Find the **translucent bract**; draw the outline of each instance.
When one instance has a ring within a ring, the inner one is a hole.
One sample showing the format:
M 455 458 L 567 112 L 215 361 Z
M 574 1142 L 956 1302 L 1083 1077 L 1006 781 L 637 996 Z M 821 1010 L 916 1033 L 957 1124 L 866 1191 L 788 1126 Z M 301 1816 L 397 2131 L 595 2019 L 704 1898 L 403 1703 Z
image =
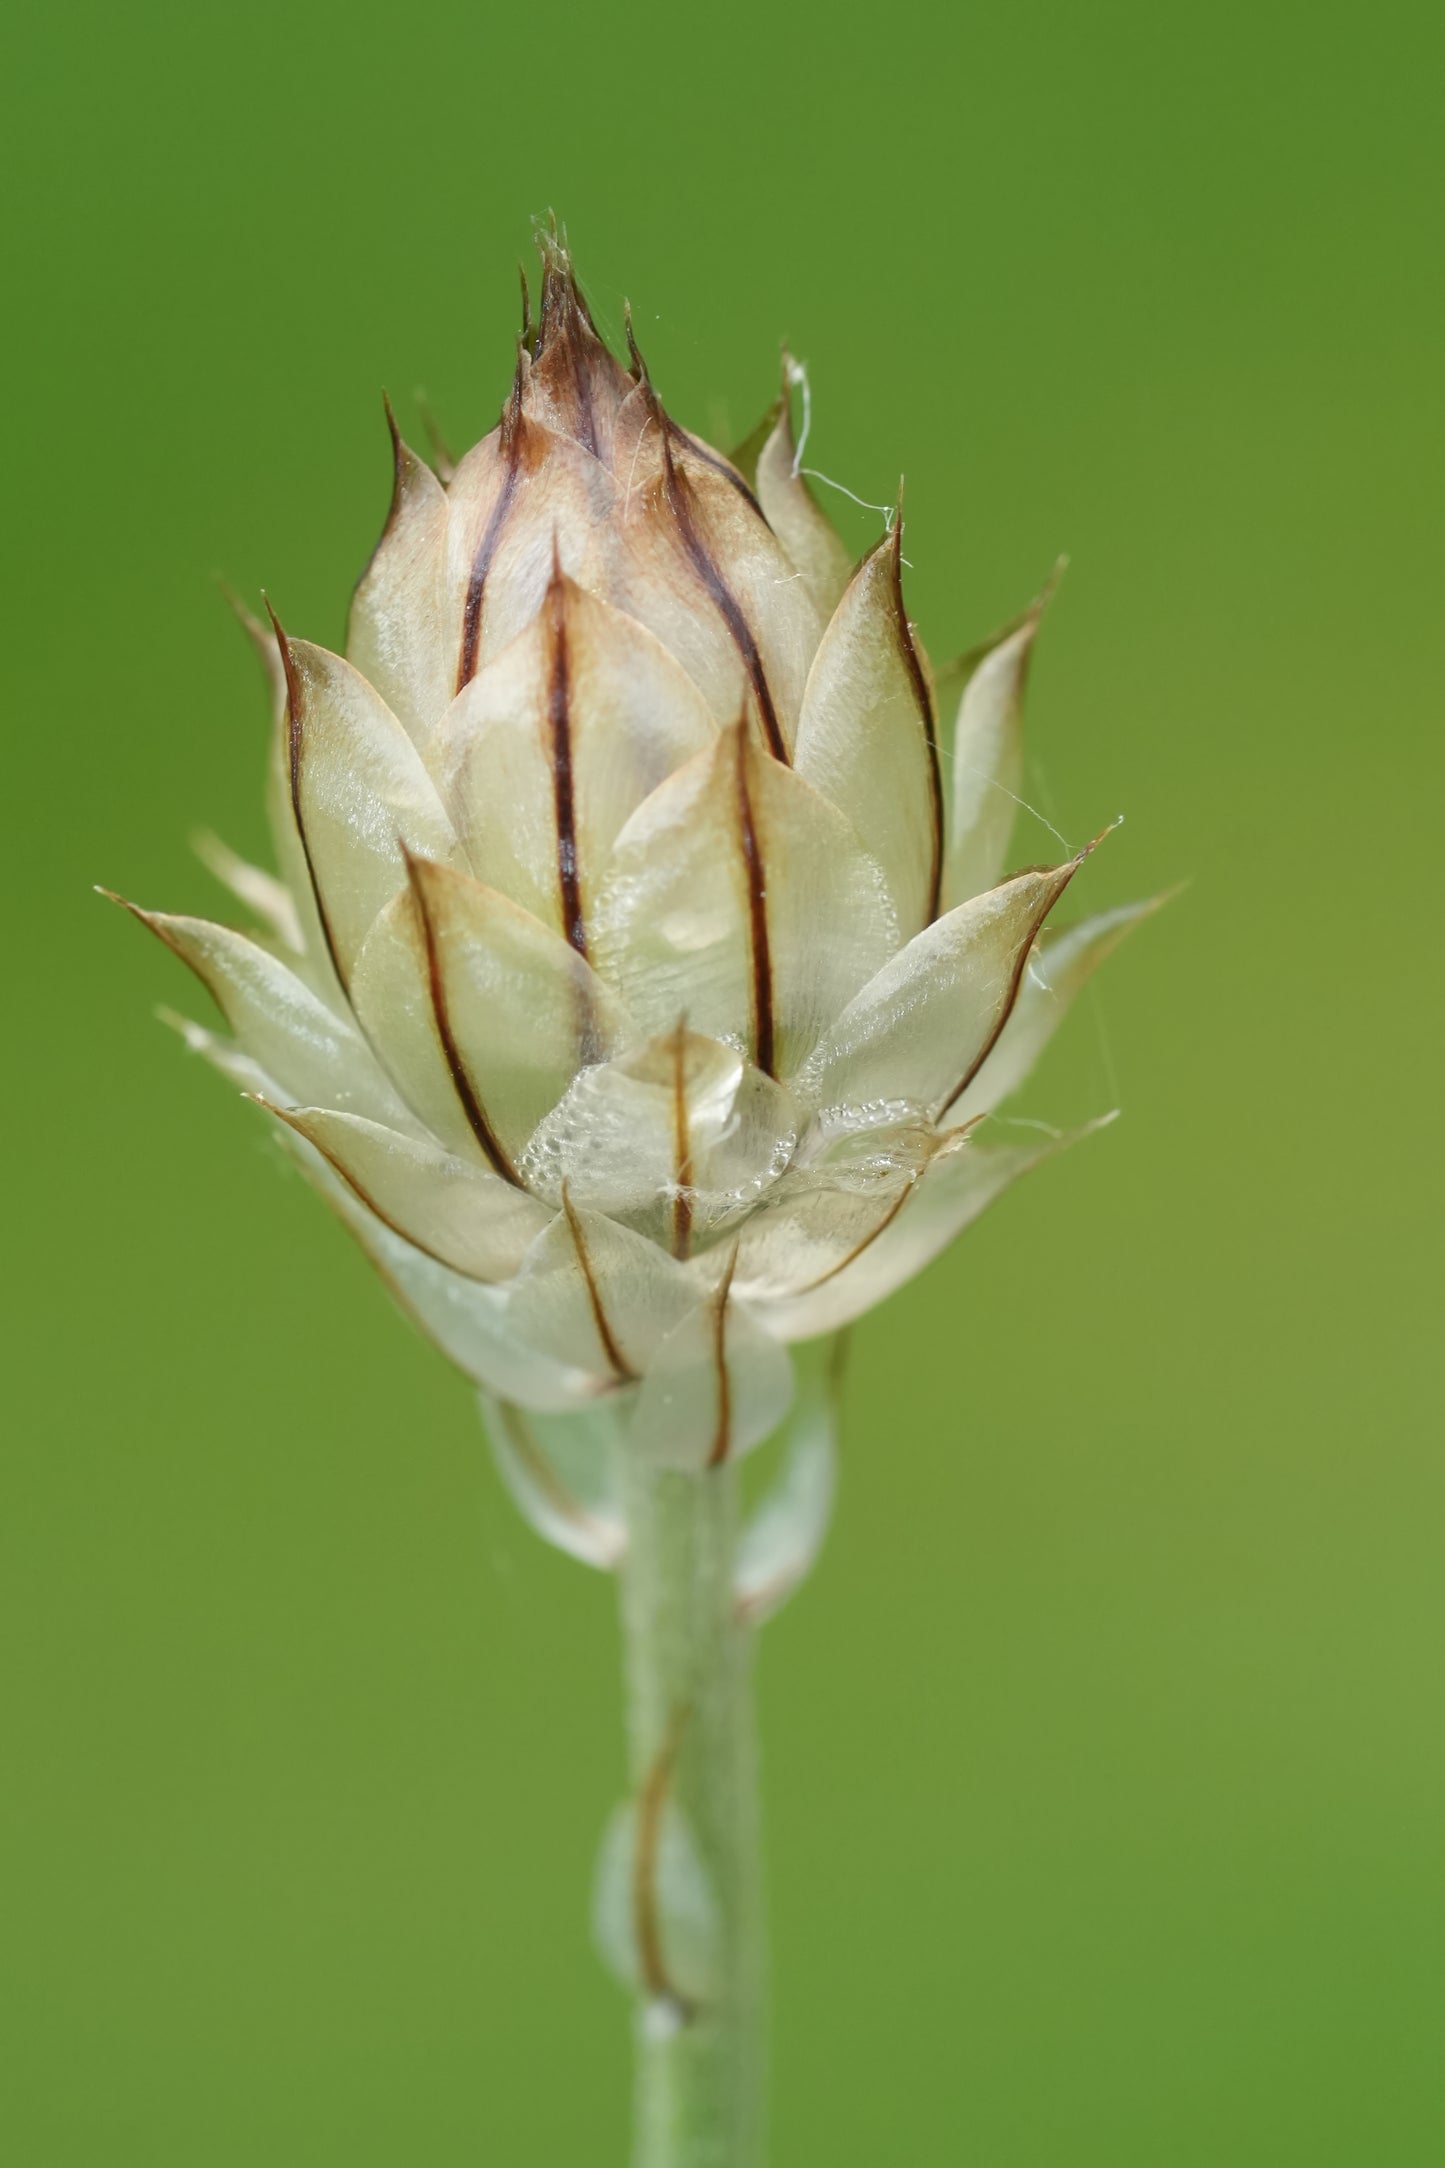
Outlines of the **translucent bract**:
M 980 1120 L 1019 1085 L 1083 979 L 1147 905 L 1106 914 L 1053 938 L 1043 928 L 1085 855 L 1002 879 L 1019 777 L 1022 695 L 1039 608 L 935 682 L 904 610 L 898 522 L 855 569 L 799 473 L 786 394 L 747 448 L 725 459 L 668 417 L 634 348 L 625 367 L 599 339 L 560 241 L 546 239 L 539 323 L 527 329 L 500 424 L 457 465 L 428 466 L 394 432 L 395 490 L 384 533 L 354 595 L 345 656 L 254 626 L 276 693 L 271 805 L 279 878 L 207 845 L 207 860 L 263 924 L 247 934 L 191 917 L 137 912 L 210 987 L 231 1035 L 185 1025 L 186 1038 L 261 1103 L 419 1324 L 489 1395 L 509 1481 L 556 1538 L 600 1562 L 618 1543 L 606 1498 L 556 1478 L 557 1454 L 595 1437 L 699 1469 L 741 1452 L 777 1425 L 792 1396 L 791 1342 L 835 1332 L 919 1270 L 1006 1186 L 1065 1140 L 995 1141 Z

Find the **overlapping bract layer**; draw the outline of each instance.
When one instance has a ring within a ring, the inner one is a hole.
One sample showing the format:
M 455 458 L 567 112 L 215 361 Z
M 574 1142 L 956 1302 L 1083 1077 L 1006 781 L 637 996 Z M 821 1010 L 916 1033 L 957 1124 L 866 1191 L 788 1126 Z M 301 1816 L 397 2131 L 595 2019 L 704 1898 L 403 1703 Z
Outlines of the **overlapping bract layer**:
M 957 671 L 946 789 L 929 671 L 903 609 L 899 526 L 853 570 L 798 471 L 785 400 L 734 465 L 669 419 L 636 353 L 625 369 L 598 338 L 560 246 L 548 242 L 539 326 L 527 333 L 502 421 L 453 471 L 434 472 L 395 435 L 395 490 L 385 532 L 355 594 L 345 657 L 256 627 L 277 695 L 271 804 L 279 881 L 209 849 L 210 863 L 267 923 L 253 936 L 191 918 L 139 913 L 214 992 L 232 1037 L 186 1027 L 189 1040 L 262 1102 L 422 1326 L 499 1403 L 616 1428 L 664 1461 L 699 1468 L 747 1448 L 774 1426 L 791 1396 L 789 1342 L 835 1331 L 913 1274 L 1055 1140 L 990 1145 L 976 1122 L 1021 1081 L 1077 986 L 1144 907 L 1112 913 L 1050 940 L 1042 927 L 1082 860 L 1001 878 L 1018 776 L 1022 695 L 1037 609 Z

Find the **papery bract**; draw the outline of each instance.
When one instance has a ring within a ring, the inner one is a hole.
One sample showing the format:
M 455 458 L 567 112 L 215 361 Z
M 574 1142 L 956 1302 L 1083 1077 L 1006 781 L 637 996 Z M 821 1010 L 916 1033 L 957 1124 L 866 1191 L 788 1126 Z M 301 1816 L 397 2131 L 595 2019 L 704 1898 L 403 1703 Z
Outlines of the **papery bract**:
M 507 1481 L 539 1527 L 580 1556 L 613 1564 L 622 1542 L 603 1469 L 621 1449 L 694 1469 L 737 1455 L 776 1426 L 791 1396 L 789 1342 L 838 1330 L 914 1273 L 1011 1181 L 1070 1139 L 1001 1144 L 977 1125 L 1028 1073 L 1076 989 L 1147 904 L 1047 937 L 1043 925 L 1087 855 L 1002 878 L 1020 771 L 1021 701 L 1040 608 L 935 680 L 903 608 L 901 522 L 854 569 L 798 470 L 787 398 L 732 461 L 671 420 L 634 349 L 626 366 L 604 346 L 556 234 L 545 237 L 540 323 L 526 334 L 499 425 L 452 470 L 437 474 L 395 432 L 391 515 L 352 602 L 346 657 L 253 624 L 276 693 L 271 805 L 279 879 L 206 842 L 207 863 L 266 924 L 255 934 L 138 910 L 215 994 L 233 1039 L 185 1026 L 188 1041 L 256 1098 L 423 1328 L 484 1389 Z M 798 1570 L 770 1521 L 749 1601 L 761 1609 Z M 799 1558 L 815 1547 L 829 1482 L 802 1459 Z M 594 1479 L 567 1485 L 558 1469 L 591 1452 Z

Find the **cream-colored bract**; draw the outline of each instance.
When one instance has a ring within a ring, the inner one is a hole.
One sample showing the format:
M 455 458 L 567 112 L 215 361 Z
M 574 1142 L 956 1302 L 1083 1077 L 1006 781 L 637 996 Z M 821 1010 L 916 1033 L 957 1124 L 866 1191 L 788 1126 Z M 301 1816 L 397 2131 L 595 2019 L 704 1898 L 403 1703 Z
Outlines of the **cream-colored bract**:
M 207 863 L 265 923 L 253 933 L 137 910 L 215 995 L 232 1037 L 185 1026 L 188 1041 L 260 1102 L 416 1320 L 483 1391 L 510 1484 L 535 1521 L 580 1556 L 612 1564 L 619 1546 L 603 1476 L 563 1483 L 567 1453 L 641 1451 L 668 1466 L 700 1469 L 740 1454 L 778 1426 L 794 1390 L 789 1343 L 837 1331 L 916 1272 L 1010 1182 L 1070 1139 L 991 1142 L 980 1120 L 1022 1082 L 1082 981 L 1147 904 L 1046 937 L 1043 925 L 1086 855 L 1002 879 L 1019 774 L 1023 691 L 1038 609 L 935 681 L 904 610 L 898 522 L 854 571 L 797 468 L 787 394 L 744 450 L 724 459 L 669 418 L 634 347 L 625 367 L 598 337 L 560 239 L 546 237 L 539 323 L 526 328 L 506 409 L 489 437 L 439 475 L 394 434 L 395 488 L 386 528 L 354 594 L 345 658 L 253 624 L 275 691 L 272 815 L 279 881 L 206 842 Z M 810 1529 L 827 1488 L 803 1456 L 797 1480 Z M 756 1606 L 794 1570 L 770 1550 L 757 1566 Z

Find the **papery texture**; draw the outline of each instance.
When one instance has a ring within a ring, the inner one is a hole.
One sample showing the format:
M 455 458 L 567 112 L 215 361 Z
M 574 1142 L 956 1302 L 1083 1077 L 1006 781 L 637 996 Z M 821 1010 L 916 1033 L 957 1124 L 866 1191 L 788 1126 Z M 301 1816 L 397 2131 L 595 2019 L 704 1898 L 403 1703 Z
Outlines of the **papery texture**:
M 344 657 L 247 618 L 272 684 L 274 875 L 203 839 L 205 861 L 261 923 L 254 937 L 197 919 L 137 911 L 215 995 L 233 1037 L 183 1025 L 189 1043 L 256 1099 L 417 1322 L 484 1389 L 504 1476 L 533 1522 L 580 1556 L 611 1564 L 624 1540 L 606 1469 L 620 1450 L 698 1471 L 744 1452 L 778 1426 L 794 1388 L 788 1342 L 835 1331 L 912 1275 L 1014 1178 L 1068 1140 L 1009 1143 L 981 1123 L 1025 1078 L 1075 991 L 1148 904 L 1046 935 L 1045 922 L 1087 855 L 1003 877 L 1022 769 L 1022 701 L 1042 604 L 958 664 L 932 674 L 905 610 L 900 523 L 854 569 L 799 470 L 786 361 L 784 396 L 733 463 L 671 419 L 634 347 L 624 365 L 599 338 L 558 237 L 547 235 L 540 322 L 527 330 L 499 425 L 455 466 L 436 473 L 393 431 L 393 496 L 385 529 L 354 594 Z M 831 1416 L 813 1399 L 800 1414 L 785 1500 L 751 1539 L 743 1600 L 761 1614 L 816 1547 L 831 1494 Z

